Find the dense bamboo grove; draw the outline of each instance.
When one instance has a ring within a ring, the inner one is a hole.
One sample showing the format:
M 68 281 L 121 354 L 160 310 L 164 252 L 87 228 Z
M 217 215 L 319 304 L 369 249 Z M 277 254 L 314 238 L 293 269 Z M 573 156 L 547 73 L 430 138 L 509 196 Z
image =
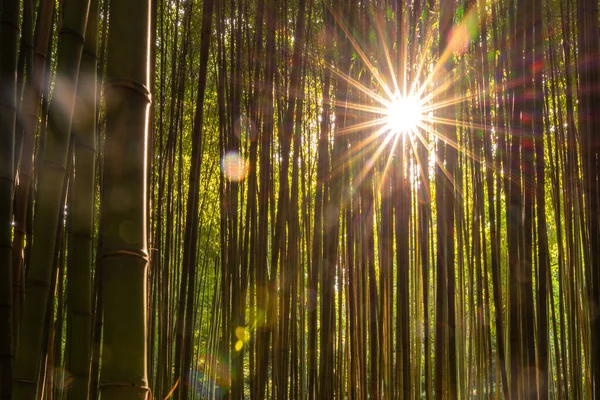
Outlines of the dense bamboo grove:
M 600 99 L 600 35 L 598 0 L 0 0 L 0 399 L 312 399 L 585 399 L 600 398 Z

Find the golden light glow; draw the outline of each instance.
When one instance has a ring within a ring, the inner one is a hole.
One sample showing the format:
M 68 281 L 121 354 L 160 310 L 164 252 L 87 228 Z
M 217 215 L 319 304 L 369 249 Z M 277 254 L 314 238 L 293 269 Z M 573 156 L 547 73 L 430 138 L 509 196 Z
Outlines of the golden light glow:
M 386 116 L 387 126 L 390 132 L 397 134 L 406 134 L 417 129 L 420 123 L 422 123 L 424 116 L 424 110 L 420 100 L 414 96 L 398 96 L 388 104 Z
M 380 184 L 391 177 L 390 171 L 399 166 L 391 160 L 403 160 L 402 169 L 416 187 L 421 185 L 424 196 L 429 197 L 429 181 L 433 173 L 443 173 L 453 185 L 453 177 L 446 169 L 444 160 L 435 156 L 441 145 L 452 148 L 478 162 L 482 162 L 481 155 L 474 153 L 457 138 L 457 132 L 487 131 L 491 126 L 480 126 L 472 121 L 457 119 L 460 114 L 454 107 L 480 96 L 484 97 L 493 96 L 493 92 L 501 90 L 501 86 L 480 88 L 484 93 L 474 90 L 458 96 L 455 85 L 461 80 L 463 72 L 454 63 L 454 59 L 464 54 L 475 39 L 480 21 L 475 6 L 453 27 L 448 44 L 441 54 L 437 55 L 430 51 L 435 41 L 434 30 L 426 29 L 418 51 L 408 46 L 408 42 L 397 41 L 394 47 L 394 33 L 385 30 L 388 25 L 382 12 L 374 11 L 377 39 L 375 47 L 362 47 L 361 42 L 348 27 L 343 17 L 333 8 L 328 8 L 337 25 L 349 41 L 362 69 L 368 73 L 368 79 L 357 78 L 353 70 L 343 70 L 330 63 L 329 68 L 335 78 L 346 83 L 352 96 L 337 98 L 330 105 L 347 110 L 344 115 L 351 116 L 335 127 L 335 135 L 339 138 L 350 134 L 351 142 L 333 169 L 334 174 L 343 171 L 342 165 L 358 165 L 358 172 L 354 179 L 354 186 L 358 187 L 364 179 L 370 179 L 381 157 L 387 157 L 381 176 Z M 410 29 L 405 20 L 401 28 L 406 38 Z

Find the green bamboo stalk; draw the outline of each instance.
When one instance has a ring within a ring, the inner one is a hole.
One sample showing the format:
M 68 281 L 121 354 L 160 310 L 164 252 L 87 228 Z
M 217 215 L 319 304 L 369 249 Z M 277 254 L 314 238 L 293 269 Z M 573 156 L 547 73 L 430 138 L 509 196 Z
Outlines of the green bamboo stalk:
M 38 198 L 34 232 L 39 238 L 34 241 L 26 285 L 27 295 L 24 305 L 15 372 L 13 399 L 34 399 L 37 388 L 37 375 L 42 351 L 42 331 L 39 327 L 44 320 L 50 295 L 50 283 L 55 250 L 55 241 L 53 237 L 46 237 L 57 231 L 65 176 L 76 85 L 89 6 L 89 0 L 75 2 L 65 2 L 64 7 L 63 23 L 58 51 L 57 74 L 52 102 L 49 110 L 48 131 L 38 186 Z
M 96 136 L 96 103 L 97 37 L 99 5 L 98 0 L 91 0 L 84 48 L 80 68 L 76 98 L 75 113 L 72 130 L 74 143 L 75 175 L 73 183 L 72 207 L 69 214 L 70 222 L 68 261 L 68 336 L 66 349 L 70 375 L 73 379 L 68 392 L 68 399 L 87 399 L 90 373 L 91 333 L 92 320 L 91 285 L 93 218 L 94 213 Z
M 107 47 L 106 128 L 105 159 L 103 175 L 103 212 L 101 216 L 103 248 L 102 263 L 104 302 L 104 332 L 100 387 L 100 394 L 103 399 L 147 399 L 149 392 L 147 373 L 146 307 L 148 259 L 146 229 L 146 146 L 150 100 L 149 87 L 150 26 L 151 0 L 120 0 L 110 2 L 109 38 Z
M 196 285 L 195 278 L 197 274 L 197 260 L 199 195 L 201 167 L 203 163 L 202 146 L 203 140 L 202 135 L 204 120 L 204 112 L 206 81 L 212 29 L 213 9 L 214 4 L 212 0 L 203 1 L 200 58 L 200 70 L 198 76 L 197 96 L 192 138 L 192 156 L 190 170 L 188 199 L 187 200 L 185 232 L 183 261 L 184 269 L 188 271 L 187 303 L 185 313 L 184 351 L 183 364 L 184 371 L 192 371 L 191 357 L 193 353 L 192 340 L 194 329 L 193 319 Z M 182 398 L 188 399 L 187 388 L 183 387 Z
M 590 342 L 590 370 L 592 377 L 592 383 L 589 396 L 594 397 L 600 393 L 600 346 L 596 339 L 600 331 L 600 320 L 597 311 L 600 300 L 600 195 L 598 190 L 600 143 L 597 137 L 597 131 L 600 125 L 597 115 L 600 104 L 600 92 L 597 87 L 600 82 L 600 67 L 597 60 L 600 54 L 597 42 L 600 29 L 598 19 L 598 3 L 592 0 L 577 0 L 578 36 L 579 62 L 578 113 L 578 129 L 581 136 L 581 158 L 583 173 L 583 187 L 585 195 L 585 199 L 588 257 L 585 270 L 587 281 L 587 293 L 589 305 L 587 310 L 592 340 Z
M 2 1 L 0 12 L 0 49 L 2 56 L 0 60 L 0 399 L 10 399 L 14 357 L 13 335 L 12 269 L 11 265 L 12 251 L 12 211 L 14 184 L 14 151 L 17 99 L 16 73 L 17 65 L 17 41 L 19 34 L 19 0 Z
M 33 0 L 24 0 L 22 4 L 22 22 L 17 65 L 17 99 L 18 109 L 17 114 L 20 116 L 23 111 L 23 90 L 25 86 L 25 82 L 31 80 L 33 75 L 34 43 L 34 26 L 35 6 Z M 16 124 L 14 148 L 14 161 L 13 163 L 16 173 L 20 164 L 21 151 L 23 138 L 23 128 L 21 118 L 18 116 Z
M 15 338 L 18 338 L 18 328 L 20 324 L 21 311 L 24 297 L 24 259 L 30 257 L 24 257 L 25 236 L 31 239 L 32 219 L 28 214 L 32 214 L 32 201 L 33 185 L 31 185 L 33 172 L 33 159 L 35 139 L 35 133 L 39 120 L 40 107 L 42 92 L 42 88 L 46 86 L 47 56 L 49 45 L 52 22 L 54 18 L 54 2 L 50 0 L 42 0 L 39 5 L 38 12 L 39 17 L 36 26 L 36 34 L 33 64 L 33 73 L 26 83 L 23 95 L 21 110 L 22 144 L 15 149 L 20 156 L 18 173 L 19 179 L 18 185 L 15 191 L 14 210 L 14 230 L 12 260 L 14 313 L 15 317 Z M 31 241 L 27 247 L 27 253 L 31 252 Z M 19 346 L 17 341 L 14 346 Z

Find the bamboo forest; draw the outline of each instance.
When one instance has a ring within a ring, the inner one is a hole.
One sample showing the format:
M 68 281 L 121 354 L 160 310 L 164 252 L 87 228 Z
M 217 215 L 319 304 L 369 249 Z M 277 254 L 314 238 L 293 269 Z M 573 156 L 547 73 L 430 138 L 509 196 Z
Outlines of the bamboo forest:
M 598 0 L 0 0 L 0 400 L 377 399 L 574 399 L 600 399 L 600 24 Z

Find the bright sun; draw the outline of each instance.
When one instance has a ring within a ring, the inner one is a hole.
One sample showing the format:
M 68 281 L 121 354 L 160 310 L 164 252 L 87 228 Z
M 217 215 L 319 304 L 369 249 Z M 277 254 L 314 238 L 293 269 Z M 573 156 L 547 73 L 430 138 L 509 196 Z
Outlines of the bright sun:
M 397 96 L 394 100 L 387 105 L 387 127 L 392 133 L 399 134 L 404 134 L 415 131 L 422 121 L 424 112 L 421 102 L 416 96 Z

